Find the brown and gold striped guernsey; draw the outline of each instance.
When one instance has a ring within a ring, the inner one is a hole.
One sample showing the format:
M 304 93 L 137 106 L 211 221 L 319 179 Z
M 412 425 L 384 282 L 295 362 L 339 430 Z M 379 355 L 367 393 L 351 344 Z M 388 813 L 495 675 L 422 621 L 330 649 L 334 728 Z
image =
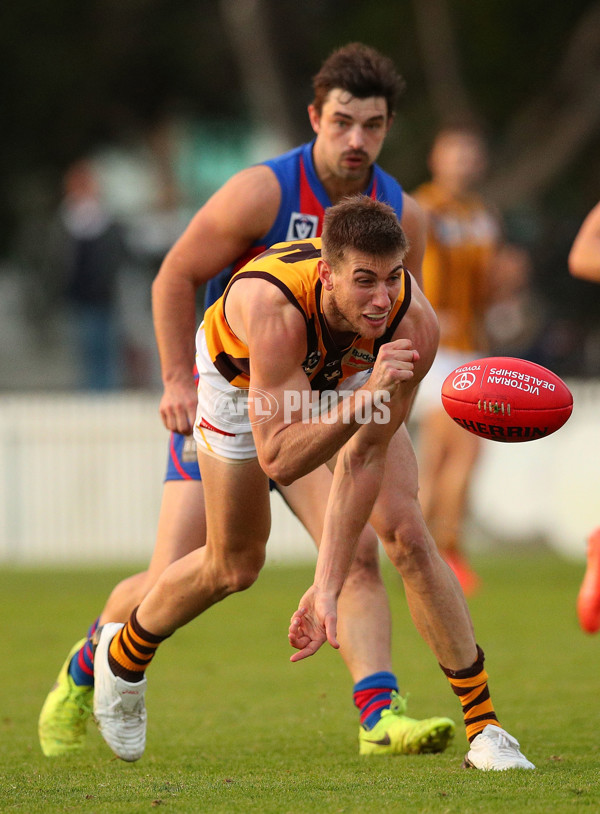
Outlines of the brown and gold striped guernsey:
M 234 386 L 244 389 L 249 388 L 249 369 L 248 348 L 230 329 L 224 313 L 228 292 L 237 280 L 250 277 L 263 279 L 273 283 L 300 312 L 305 320 L 307 336 L 307 353 L 302 366 L 314 391 L 332 390 L 352 375 L 371 368 L 381 345 L 390 341 L 409 305 L 411 296 L 410 275 L 404 271 L 401 292 L 390 314 L 385 333 L 380 339 L 366 339 L 357 335 L 349 346 L 340 349 L 331 339 L 322 310 L 322 285 L 317 272 L 317 264 L 321 254 L 321 238 L 308 240 L 279 243 L 253 259 L 234 275 L 223 296 L 205 312 L 204 327 L 208 350 L 216 368 Z
M 499 240 L 499 225 L 492 213 L 475 193 L 456 200 L 434 182 L 427 182 L 412 193 L 428 214 L 429 222 L 427 241 L 423 265 L 423 292 L 437 313 L 448 311 L 456 316 L 451 323 L 445 325 L 440 345 L 463 353 L 478 348 L 480 340 L 476 327 L 479 316 L 483 314 L 488 304 L 487 269 Z

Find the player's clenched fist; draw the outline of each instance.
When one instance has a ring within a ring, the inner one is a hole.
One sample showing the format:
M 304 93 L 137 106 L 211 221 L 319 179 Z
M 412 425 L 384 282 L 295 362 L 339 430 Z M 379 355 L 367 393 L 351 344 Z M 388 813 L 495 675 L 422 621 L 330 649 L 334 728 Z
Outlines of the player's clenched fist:
M 400 339 L 381 345 L 371 375 L 366 386 L 373 391 L 387 391 L 392 395 L 397 391 L 400 384 L 411 379 L 414 373 L 414 364 L 419 358 L 419 353 L 414 349 L 410 339 Z

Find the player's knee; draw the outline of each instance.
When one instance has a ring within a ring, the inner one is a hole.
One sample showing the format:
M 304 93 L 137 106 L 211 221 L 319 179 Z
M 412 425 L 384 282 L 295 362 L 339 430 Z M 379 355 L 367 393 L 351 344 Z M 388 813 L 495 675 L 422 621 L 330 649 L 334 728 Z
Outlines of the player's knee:
M 260 567 L 253 568 L 247 566 L 227 573 L 226 586 L 228 594 L 244 591 L 250 588 L 256 581 L 260 572 Z
M 233 563 L 228 563 L 226 567 L 219 568 L 219 592 L 223 597 L 228 595 L 246 590 L 252 586 L 256 581 L 264 564 L 265 558 L 265 549 L 262 548 L 244 556 Z
M 424 522 L 416 518 L 412 521 L 404 522 L 400 525 L 386 530 L 381 536 L 386 553 L 399 572 L 404 576 L 414 572 L 426 572 L 431 562 L 432 548 L 430 537 L 427 532 Z
M 109 621 L 125 622 L 133 609 L 141 603 L 151 586 L 148 581 L 148 570 L 131 576 L 123 580 L 115 586 L 107 601 L 100 618 L 102 624 Z

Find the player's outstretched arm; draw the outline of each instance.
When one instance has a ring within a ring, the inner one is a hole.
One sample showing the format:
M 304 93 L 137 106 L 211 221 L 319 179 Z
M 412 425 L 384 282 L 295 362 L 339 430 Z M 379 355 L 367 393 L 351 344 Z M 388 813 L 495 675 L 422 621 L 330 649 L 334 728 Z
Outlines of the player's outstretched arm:
M 572 276 L 595 282 L 600 282 L 600 201 L 589 213 L 581 226 L 572 246 L 568 259 L 569 270 Z
M 152 285 L 152 305 L 155 334 L 159 353 L 164 390 L 159 409 L 163 422 L 168 429 L 186 434 L 191 433 L 196 414 L 197 396 L 193 373 L 196 327 L 196 295 L 198 288 L 231 264 L 247 251 L 252 244 L 268 232 L 276 215 L 280 199 L 279 185 L 272 171 L 263 165 L 243 171 L 234 176 L 205 203 L 167 254 Z
M 315 653 L 329 635 L 326 624 L 326 613 L 333 613 L 331 602 L 339 596 L 351 564 L 358 538 L 371 513 L 382 484 L 390 440 L 407 415 L 415 388 L 430 366 L 436 351 L 439 333 L 435 314 L 420 290 L 415 288 L 415 295 L 406 317 L 398 328 L 394 340 L 381 347 L 371 376 L 376 390 L 389 394 L 387 421 L 373 421 L 363 424 L 341 449 L 336 462 L 313 585 L 301 600 L 299 610 L 293 615 L 289 635 L 290 643 L 300 651 L 291 658 L 295 661 Z M 413 341 L 415 349 L 411 351 L 415 375 L 407 376 L 406 364 L 403 357 L 408 347 L 412 349 Z

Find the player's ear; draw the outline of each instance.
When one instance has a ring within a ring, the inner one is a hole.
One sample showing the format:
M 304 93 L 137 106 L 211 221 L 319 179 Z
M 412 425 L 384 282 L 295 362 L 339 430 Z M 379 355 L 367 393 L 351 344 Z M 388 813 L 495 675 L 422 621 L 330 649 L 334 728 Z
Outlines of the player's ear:
M 395 113 L 391 113 L 388 117 L 386 127 L 386 135 L 388 134 L 391 129 L 393 123 L 395 119 Z
M 327 290 L 332 290 L 333 286 L 332 277 L 332 271 L 329 265 L 322 258 L 318 262 L 318 274 L 323 286 Z
M 308 114 L 310 123 L 313 130 L 317 135 L 320 128 L 320 116 L 313 104 L 309 104 L 308 109 Z

